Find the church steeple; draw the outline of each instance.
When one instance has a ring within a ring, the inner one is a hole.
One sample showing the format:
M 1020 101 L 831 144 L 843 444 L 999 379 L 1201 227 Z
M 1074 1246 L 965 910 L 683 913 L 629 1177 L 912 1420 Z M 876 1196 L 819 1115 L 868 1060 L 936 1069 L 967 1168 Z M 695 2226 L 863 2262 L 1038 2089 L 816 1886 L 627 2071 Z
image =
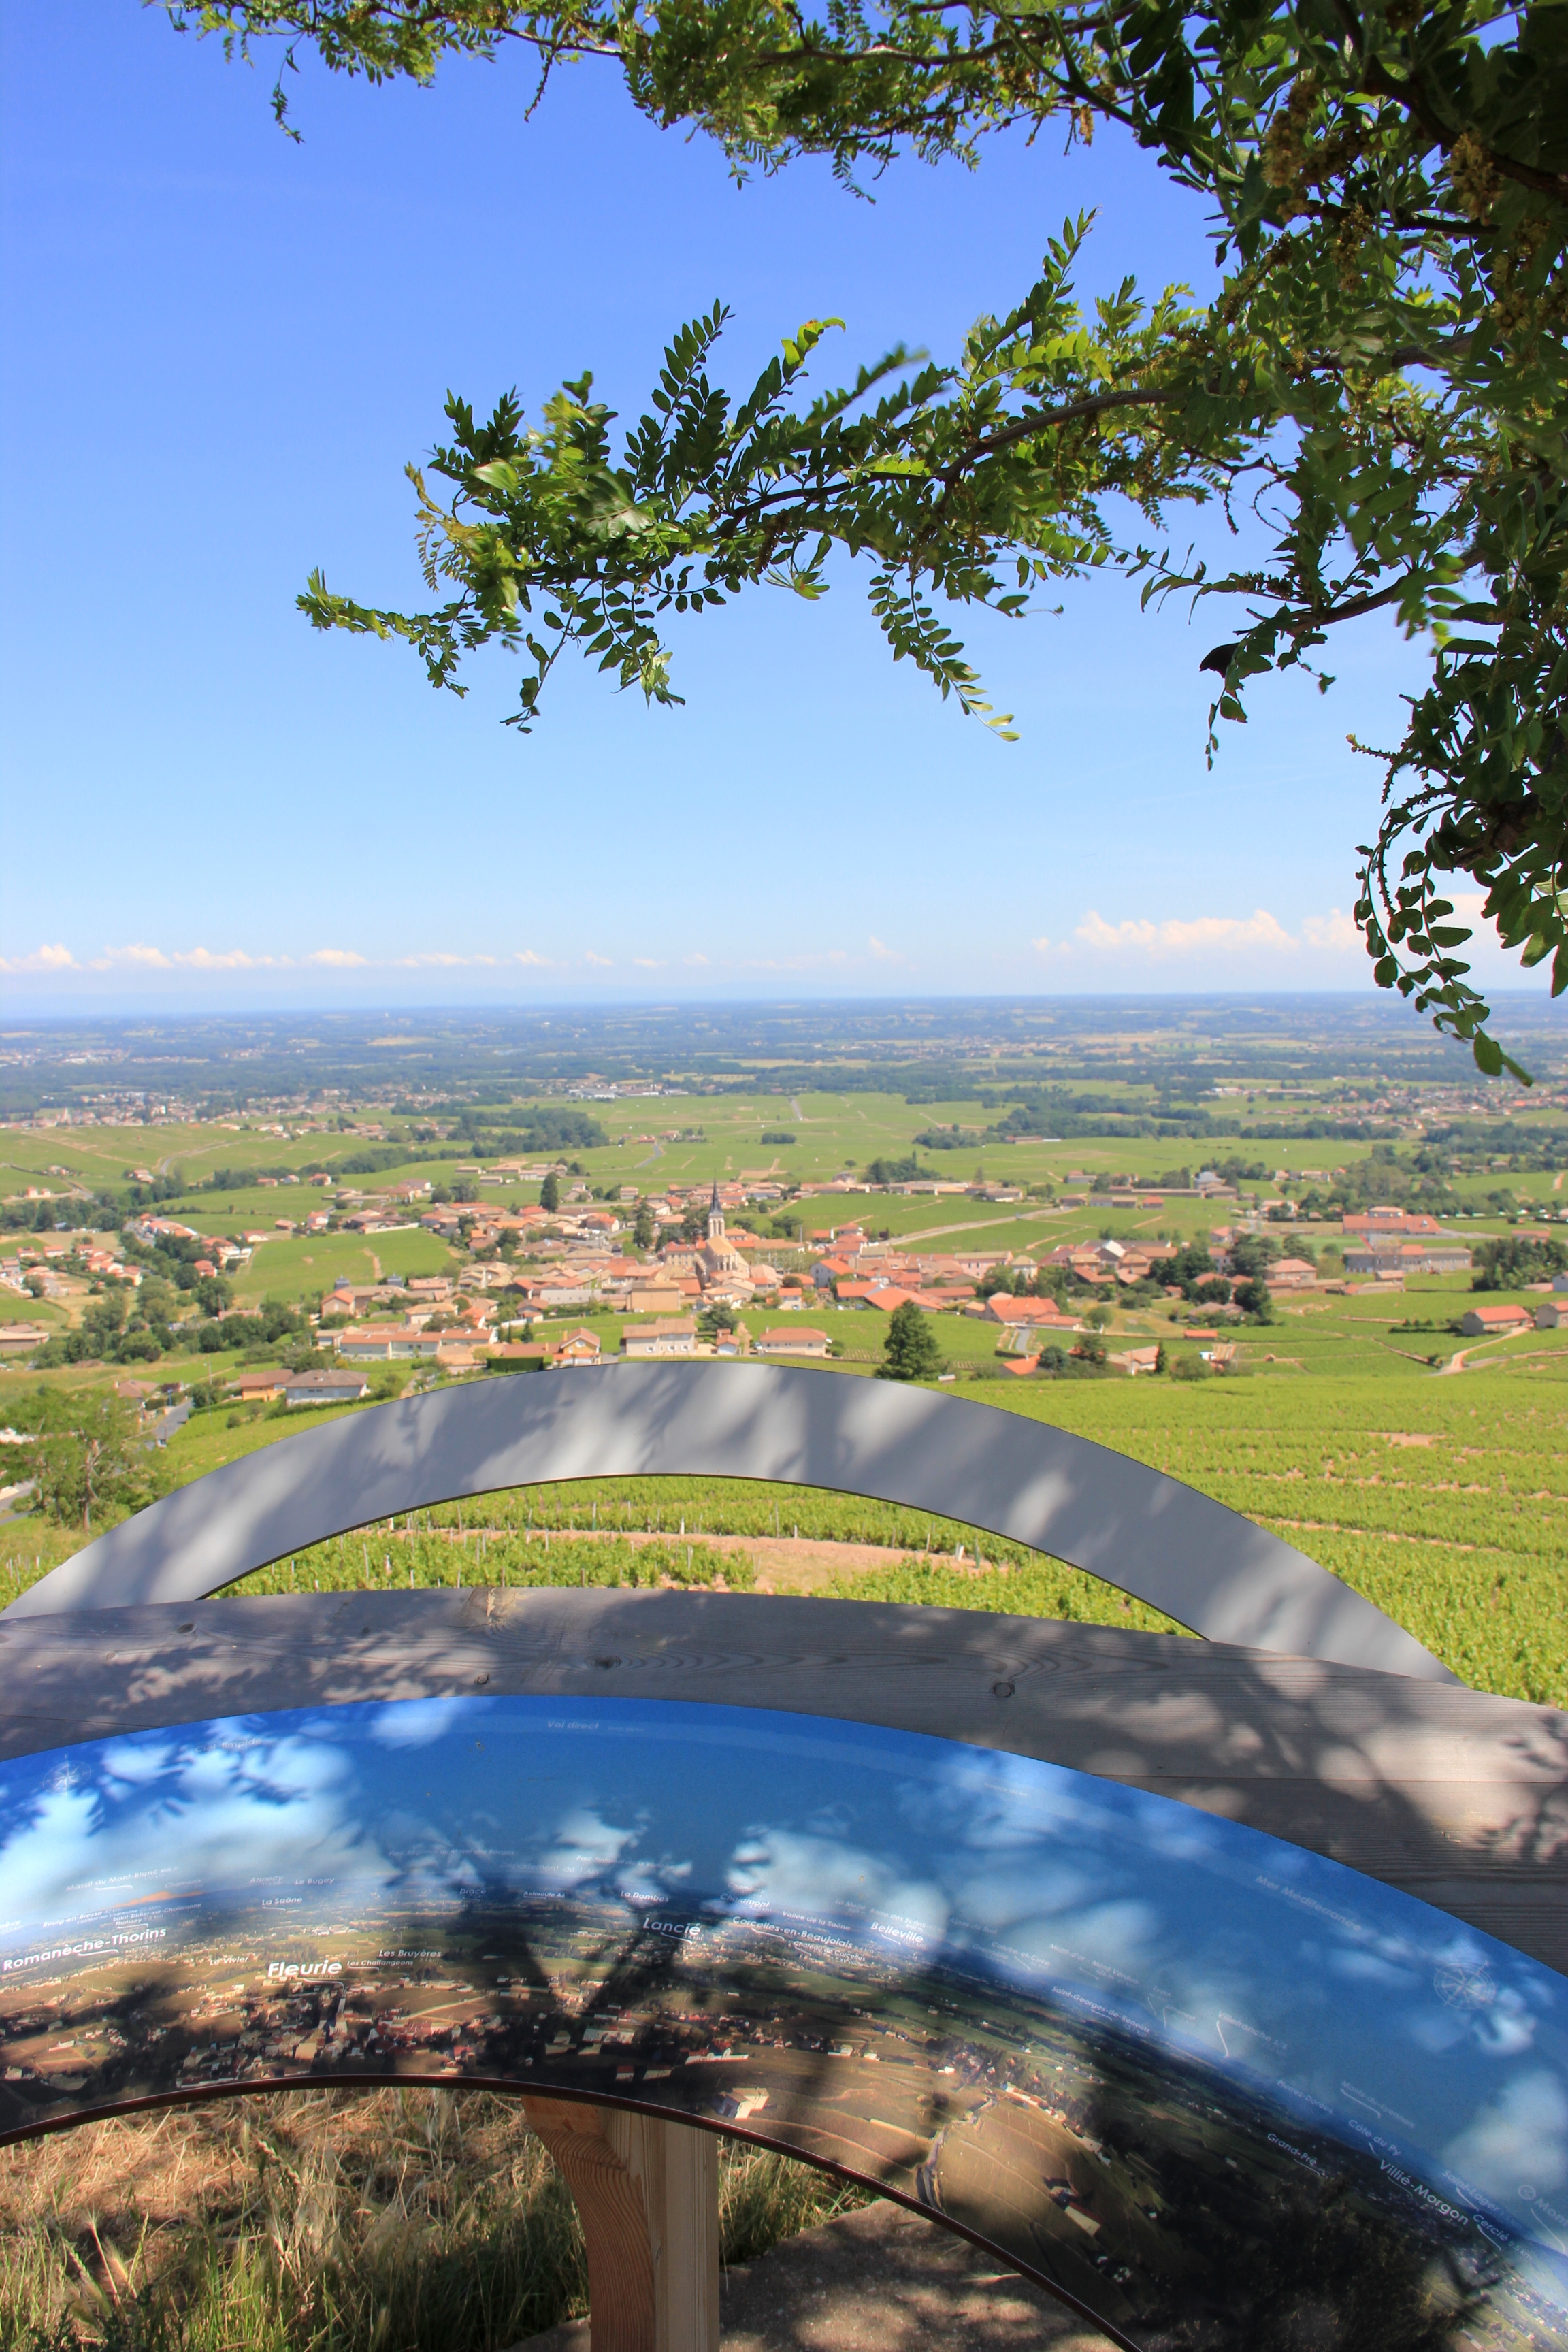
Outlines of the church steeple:
M 712 1188 L 707 1221 L 709 1240 L 713 1241 L 722 1241 L 725 1230 L 723 1212 L 721 1203 L 718 1183 L 715 1176 Z

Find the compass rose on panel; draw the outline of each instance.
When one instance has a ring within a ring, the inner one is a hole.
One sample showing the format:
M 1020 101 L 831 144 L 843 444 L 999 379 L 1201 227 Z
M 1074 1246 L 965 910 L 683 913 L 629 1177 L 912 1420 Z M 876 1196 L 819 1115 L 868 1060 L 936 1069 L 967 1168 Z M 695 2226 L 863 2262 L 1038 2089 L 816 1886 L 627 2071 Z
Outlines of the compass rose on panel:
M 1439 1968 L 1434 1974 L 1434 1987 L 1438 1996 L 1447 2005 L 1462 2010 L 1477 2010 L 1489 2006 L 1497 1997 L 1497 1985 L 1483 1967 L 1452 1964 Z

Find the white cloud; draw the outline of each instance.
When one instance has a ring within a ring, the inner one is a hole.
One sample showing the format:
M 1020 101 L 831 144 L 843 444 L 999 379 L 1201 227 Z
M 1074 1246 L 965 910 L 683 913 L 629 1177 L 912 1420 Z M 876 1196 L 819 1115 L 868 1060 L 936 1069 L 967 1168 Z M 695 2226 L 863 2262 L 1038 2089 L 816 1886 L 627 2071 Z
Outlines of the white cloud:
M 613 960 L 605 957 L 590 950 L 585 952 L 584 961 L 595 967 L 607 969 L 613 968 Z
M 81 970 L 73 954 L 62 944 L 42 945 L 31 953 L 15 958 L 0 958 L 0 972 L 21 974 L 37 972 L 45 973 Z
M 907 962 L 908 959 L 900 952 L 889 948 L 873 935 L 868 939 L 868 947 L 870 956 L 876 961 L 898 963 Z
M 1310 949 L 1337 952 L 1364 952 L 1363 941 L 1352 918 L 1335 907 L 1327 915 L 1305 918 L 1301 927 L 1303 940 Z
M 145 943 L 133 943 L 122 948 L 106 948 L 100 958 L 94 960 L 92 969 L 102 970 L 119 966 L 128 966 L 132 968 L 163 970 L 174 968 L 174 960 L 163 950 Z
M 1506 2083 L 1458 2138 L 1444 2151 L 1446 2161 L 1485 2192 L 1502 2201 L 1533 2203 L 1538 2195 L 1554 2195 L 1568 2178 L 1568 2100 L 1559 2081 L 1547 2070 L 1531 2070 Z
M 202 947 L 176 955 L 171 961 L 186 968 L 209 971 L 273 967 L 279 960 L 269 957 L 254 957 L 237 949 L 217 953 Z
M 1208 916 L 1187 919 L 1169 918 L 1158 922 L 1144 919 L 1109 923 L 1098 911 L 1090 910 L 1076 927 L 1074 937 L 1084 945 L 1096 951 L 1137 952 L 1157 957 L 1228 950 L 1263 950 L 1289 952 L 1300 947 L 1272 914 L 1259 908 L 1248 918 Z
M 363 967 L 368 962 L 365 957 L 354 951 L 340 949 L 322 949 L 314 951 L 304 959 L 308 964 L 335 968 Z

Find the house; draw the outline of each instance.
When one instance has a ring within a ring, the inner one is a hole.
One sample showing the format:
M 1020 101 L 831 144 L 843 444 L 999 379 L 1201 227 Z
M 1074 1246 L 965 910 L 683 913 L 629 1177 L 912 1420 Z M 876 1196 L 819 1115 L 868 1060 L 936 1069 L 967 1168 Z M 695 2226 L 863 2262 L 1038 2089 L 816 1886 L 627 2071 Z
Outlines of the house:
M 633 1284 L 629 1291 L 627 1303 L 631 1313 L 668 1316 L 678 1313 L 684 1301 L 683 1292 L 677 1283 L 643 1280 Z
M 645 1324 L 626 1326 L 623 1333 L 623 1350 L 627 1359 L 681 1356 L 691 1356 L 695 1351 L 695 1319 L 689 1318 L 659 1318 Z
M 1499 1305 L 1473 1307 L 1466 1312 L 1460 1321 L 1460 1332 L 1466 1336 L 1488 1338 L 1507 1335 L 1534 1328 L 1534 1318 L 1530 1310 L 1521 1306 Z
M 786 1356 L 825 1359 L 829 1355 L 830 1342 L 826 1331 L 816 1327 L 800 1325 L 795 1327 L 764 1328 L 756 1340 L 753 1352 L 760 1357 Z
M 1061 1318 L 1053 1301 L 1036 1298 L 1018 1298 L 1003 1292 L 996 1292 L 984 1301 L 981 1313 L 982 1318 L 1010 1326 L 1026 1326 L 1055 1318 L 1067 1322 L 1068 1318 Z
M 361 1371 L 326 1370 L 288 1374 L 284 1380 L 282 1392 L 289 1407 L 311 1404 L 341 1404 L 357 1401 L 369 1394 L 369 1384 Z
M 1278 1261 L 1268 1268 L 1266 1278 L 1269 1289 L 1299 1289 L 1313 1286 L 1317 1278 L 1316 1267 L 1309 1261 L 1288 1256 Z
M 286 1384 L 289 1376 L 282 1367 L 276 1367 L 242 1374 L 237 1383 L 240 1402 L 270 1402 L 284 1394 Z
M 1347 1247 L 1343 1255 L 1346 1273 L 1402 1276 L 1415 1273 L 1448 1273 L 1470 1271 L 1474 1255 L 1466 1244 L 1443 1241 L 1414 1243 L 1374 1237 L 1363 1245 Z
M 585 1328 L 581 1328 L 558 1344 L 554 1351 L 554 1364 L 559 1368 L 597 1364 L 601 1359 L 601 1342 L 596 1333 Z
M 840 1255 L 825 1256 L 812 1268 L 812 1277 L 817 1288 L 824 1289 L 834 1286 L 840 1281 L 853 1281 L 856 1270 L 851 1257 Z
M 347 1328 L 331 1335 L 338 1360 L 346 1363 L 438 1358 L 441 1341 L 437 1335 L 403 1324 L 374 1324 Z
M 31 1323 L 22 1322 L 0 1326 L 0 1358 L 13 1358 L 29 1354 L 46 1343 L 50 1335 L 45 1328 Z
M 742 2120 L 761 2112 L 767 2105 L 771 2093 L 764 2087 L 749 2087 L 721 2094 L 715 2103 L 715 2111 L 723 2117 Z
M 353 1287 L 345 1283 L 338 1286 L 323 1296 L 320 1311 L 322 1320 L 334 1318 L 353 1318 L 374 1300 L 374 1291 L 372 1286 Z
M 1544 1302 L 1536 1308 L 1534 1318 L 1536 1328 L 1543 1329 L 1568 1328 L 1568 1298 L 1553 1298 Z
M 486 1350 L 486 1360 L 489 1370 L 504 1371 L 539 1370 L 554 1361 L 554 1347 L 543 1342 L 509 1342 L 493 1344 Z

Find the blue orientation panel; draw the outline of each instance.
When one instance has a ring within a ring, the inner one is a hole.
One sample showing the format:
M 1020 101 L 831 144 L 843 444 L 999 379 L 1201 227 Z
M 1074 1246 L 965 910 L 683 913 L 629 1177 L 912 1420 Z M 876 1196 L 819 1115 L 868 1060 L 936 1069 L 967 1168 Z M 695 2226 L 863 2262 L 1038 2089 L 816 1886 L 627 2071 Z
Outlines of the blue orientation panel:
M 321 2079 L 456 2079 L 575 2093 L 717 2124 L 858 2176 L 960 2225 L 1137 2347 L 1345 2346 L 1403 2348 L 1568 2346 L 1568 1980 L 1429 1906 L 1322 1858 L 1177 1803 L 1037 1761 L 901 1732 L 757 1710 L 663 1702 L 465 1697 L 275 1712 L 74 1746 L 0 1767 L 0 2138 L 142 2101 Z

